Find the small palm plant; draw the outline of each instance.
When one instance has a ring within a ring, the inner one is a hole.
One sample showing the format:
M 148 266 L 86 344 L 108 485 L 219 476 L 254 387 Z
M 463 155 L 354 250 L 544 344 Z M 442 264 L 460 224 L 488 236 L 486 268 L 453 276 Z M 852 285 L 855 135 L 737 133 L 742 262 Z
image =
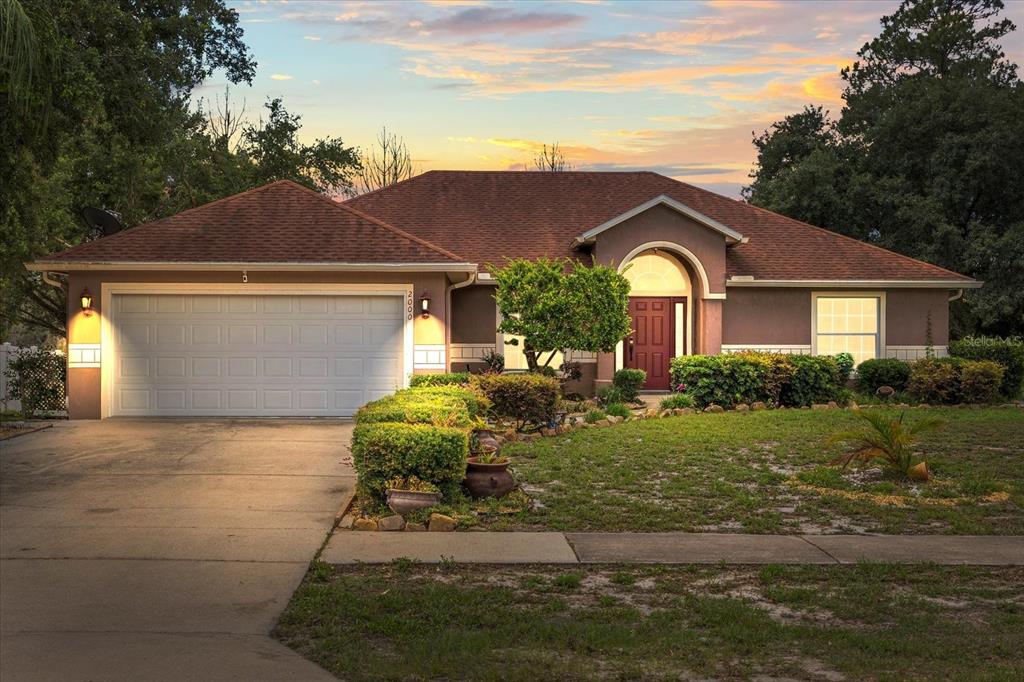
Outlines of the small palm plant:
M 905 423 L 905 413 L 901 413 L 897 420 L 876 412 L 862 412 L 857 415 L 867 423 L 862 429 L 839 432 L 831 435 L 828 444 L 843 442 L 851 445 L 847 452 L 835 459 L 833 463 L 847 467 L 855 460 L 866 461 L 881 459 L 889 471 L 899 478 L 911 477 L 927 480 L 928 472 L 926 462 L 913 463 L 913 446 L 918 442 L 920 434 L 939 429 L 945 425 L 945 421 L 935 418 L 925 418 L 911 424 Z

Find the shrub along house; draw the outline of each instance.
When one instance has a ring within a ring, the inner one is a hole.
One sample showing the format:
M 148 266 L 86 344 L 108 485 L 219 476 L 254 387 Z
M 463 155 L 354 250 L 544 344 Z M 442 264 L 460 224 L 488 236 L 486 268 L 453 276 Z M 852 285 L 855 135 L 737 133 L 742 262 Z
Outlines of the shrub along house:
M 921 358 L 930 344 L 942 356 L 948 340 L 948 302 L 979 281 L 848 238 L 653 173 L 433 171 L 340 204 L 288 181 L 276 182 L 42 258 L 27 267 L 68 277 L 69 404 L 73 419 L 123 415 L 350 415 L 362 404 L 407 384 L 410 374 L 476 368 L 487 351 L 505 353 L 507 369 L 525 367 L 521 351 L 499 335 L 491 269 L 511 258 L 553 257 L 617 266 L 632 283 L 630 309 L 634 331 L 610 354 L 567 353 L 583 365 L 585 386 L 607 384 L 618 367 L 639 367 L 648 373 L 647 389 L 669 389 L 668 363 L 673 356 L 757 349 L 806 354 L 852 353 L 858 362 L 875 357 Z

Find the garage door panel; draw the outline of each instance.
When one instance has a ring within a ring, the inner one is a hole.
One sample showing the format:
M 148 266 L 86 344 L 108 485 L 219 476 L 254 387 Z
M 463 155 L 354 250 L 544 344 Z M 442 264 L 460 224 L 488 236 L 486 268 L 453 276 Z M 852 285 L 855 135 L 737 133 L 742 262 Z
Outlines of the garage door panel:
M 112 307 L 117 354 L 111 414 L 140 415 L 237 415 L 241 416 L 352 415 L 362 404 L 395 391 L 402 384 L 403 327 L 403 297 L 394 296 L 333 296 L 115 295 Z

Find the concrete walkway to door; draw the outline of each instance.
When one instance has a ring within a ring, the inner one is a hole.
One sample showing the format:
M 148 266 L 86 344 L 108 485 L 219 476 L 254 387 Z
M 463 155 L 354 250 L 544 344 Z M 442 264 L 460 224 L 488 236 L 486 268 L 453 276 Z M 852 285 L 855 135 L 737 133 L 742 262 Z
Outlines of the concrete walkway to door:
M 335 513 L 353 491 L 353 470 L 341 460 L 347 456 L 351 425 L 342 421 L 256 420 L 114 420 L 59 423 L 55 428 L 0 443 L 0 678 L 14 680 L 222 680 L 333 679 L 327 673 L 267 636 L 330 530 Z

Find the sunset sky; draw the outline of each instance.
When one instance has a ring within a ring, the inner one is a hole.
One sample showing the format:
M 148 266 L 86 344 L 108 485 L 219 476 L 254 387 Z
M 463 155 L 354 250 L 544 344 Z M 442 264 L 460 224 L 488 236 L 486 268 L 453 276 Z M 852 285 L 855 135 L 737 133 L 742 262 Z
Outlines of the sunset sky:
M 810 102 L 838 112 L 841 105 L 839 69 L 852 62 L 859 47 L 879 31 L 879 17 L 896 9 L 897 1 L 815 2 L 711 0 L 704 2 L 580 2 L 228 2 L 240 13 L 246 40 L 259 64 L 253 87 L 235 87 L 232 95 L 254 115 L 267 97 L 282 96 L 289 111 L 303 116 L 303 137 L 340 136 L 349 144 L 367 146 L 383 124 L 405 137 L 418 169 L 523 169 L 544 142 L 558 141 L 572 165 L 579 170 L 650 169 L 735 197 L 746 180 L 754 156 L 750 135 Z M 1024 55 L 1020 28 L 1003 43 L 1008 55 L 1019 63 Z M 1024 25 L 1024 3 L 1010 1 L 1005 14 L 1019 26 Z M 224 87 L 214 78 L 199 94 L 209 98 Z

